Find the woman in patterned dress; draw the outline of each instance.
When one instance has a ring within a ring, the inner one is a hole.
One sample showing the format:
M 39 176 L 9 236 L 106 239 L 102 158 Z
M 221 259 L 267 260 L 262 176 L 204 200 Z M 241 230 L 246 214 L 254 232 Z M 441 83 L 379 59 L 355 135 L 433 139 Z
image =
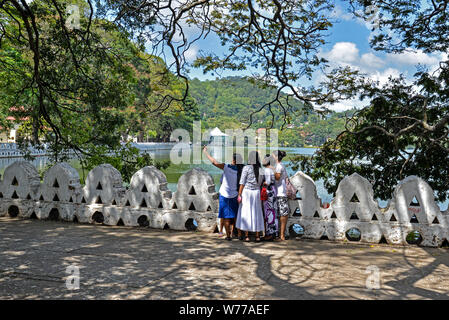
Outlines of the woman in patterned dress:
M 278 231 L 278 221 L 276 215 L 276 195 L 275 180 L 274 167 L 271 165 L 274 165 L 274 158 L 268 154 L 264 159 L 262 163 L 264 170 L 265 180 L 264 185 L 267 190 L 267 199 L 263 201 L 263 205 L 265 222 L 265 234 L 264 241 L 273 241 Z

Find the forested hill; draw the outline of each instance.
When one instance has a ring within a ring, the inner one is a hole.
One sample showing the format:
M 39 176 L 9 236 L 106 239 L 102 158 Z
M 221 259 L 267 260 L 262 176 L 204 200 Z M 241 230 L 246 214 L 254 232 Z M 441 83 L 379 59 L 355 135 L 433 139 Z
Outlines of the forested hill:
M 215 119 L 225 117 L 233 116 L 241 120 L 240 122 L 248 123 L 250 113 L 256 111 L 276 96 L 276 89 L 270 88 L 262 88 L 241 77 L 228 77 L 222 79 L 203 81 L 196 79 L 191 80 L 191 95 L 197 101 L 200 114 L 203 119 Z M 263 127 L 265 123 L 270 121 L 271 117 L 268 111 L 264 110 L 259 113 L 254 115 L 255 125 L 259 127 Z M 298 101 L 293 101 L 294 110 L 302 110 L 302 103 Z M 273 108 L 278 120 L 278 108 Z
M 276 89 L 262 88 L 241 77 L 230 77 L 221 79 L 201 81 L 196 78 L 190 81 L 190 94 L 196 100 L 201 117 L 207 128 L 218 127 L 223 130 L 227 128 L 241 128 L 249 123 L 249 115 L 268 102 L 272 100 L 276 93 Z M 302 102 L 293 102 L 297 114 L 291 117 L 290 125 L 279 134 L 279 143 L 285 146 L 298 147 L 309 145 L 316 146 L 321 145 L 329 138 L 333 138 L 344 129 L 344 113 L 332 113 L 324 119 L 316 114 L 305 115 L 301 114 Z M 253 128 L 270 127 L 271 116 L 268 111 L 264 110 L 253 116 Z M 282 122 L 277 108 L 273 108 L 277 121 L 274 127 L 279 128 Z

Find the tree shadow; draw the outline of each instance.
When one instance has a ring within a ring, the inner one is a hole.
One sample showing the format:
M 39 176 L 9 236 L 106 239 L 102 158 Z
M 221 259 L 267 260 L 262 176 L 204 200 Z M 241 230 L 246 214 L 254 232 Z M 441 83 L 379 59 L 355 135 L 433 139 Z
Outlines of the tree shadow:
M 396 265 L 399 253 L 391 253 L 391 247 L 381 247 L 373 251 L 367 246 L 319 241 L 290 241 L 279 243 L 246 243 L 236 240 L 229 242 L 212 234 L 141 228 L 116 227 L 47 221 L 0 218 L 0 299 L 221 299 L 334 299 L 377 298 L 364 287 L 366 276 L 365 271 L 366 265 L 377 263 L 381 271 Z M 409 293 L 407 285 L 430 274 L 440 265 L 448 266 L 448 260 L 443 254 L 422 267 L 413 259 L 409 259 L 403 251 L 402 257 L 405 270 L 394 274 L 398 280 L 388 281 L 382 284 L 393 289 L 377 291 L 380 298 L 406 298 Z M 79 266 L 80 290 L 67 290 L 66 282 L 68 266 Z M 425 298 L 449 298 L 446 294 L 435 291 L 412 287 L 413 294 Z M 427 257 L 441 251 L 419 248 L 420 254 Z

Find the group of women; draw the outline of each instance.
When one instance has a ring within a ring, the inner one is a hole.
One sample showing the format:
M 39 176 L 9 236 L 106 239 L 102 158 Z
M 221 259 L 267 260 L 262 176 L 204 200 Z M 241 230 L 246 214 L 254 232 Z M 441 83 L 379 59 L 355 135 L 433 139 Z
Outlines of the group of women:
M 243 165 L 242 157 L 234 152 L 232 163 L 228 164 L 220 163 L 210 155 L 206 147 L 202 150 L 212 164 L 223 171 L 219 193 L 219 216 L 226 231 L 226 240 L 231 240 L 234 233 L 234 226 L 237 230 L 238 239 L 250 242 L 249 232 L 255 232 L 255 242 L 262 241 L 261 233 L 264 233 L 263 241 L 284 241 L 287 222 L 290 211 L 288 203 L 286 180 L 288 176 L 282 160 L 287 154 L 283 151 L 276 151 L 265 156 L 261 162 L 258 151 L 250 151 L 248 158 L 248 165 Z

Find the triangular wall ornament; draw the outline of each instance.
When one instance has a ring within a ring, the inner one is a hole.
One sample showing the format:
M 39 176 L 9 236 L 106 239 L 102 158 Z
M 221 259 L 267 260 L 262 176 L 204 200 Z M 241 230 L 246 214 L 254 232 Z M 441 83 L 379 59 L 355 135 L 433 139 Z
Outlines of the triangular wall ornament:
M 314 216 L 312 217 L 316 218 L 320 218 L 320 216 L 318 212 L 319 211 L 315 211 Z
M 437 217 L 436 216 L 432 223 L 433 224 L 439 224 L 439 221 Z
M 164 203 L 160 202 L 158 208 L 162 208 L 161 209 L 163 208 L 163 204 Z
M 0 192 L 0 198 L 3 198 L 3 194 L 4 193 Z
M 416 196 L 415 195 L 410 204 L 410 206 L 414 206 L 415 207 L 420 206 L 420 204 Z
M 410 220 L 410 223 L 419 223 L 418 219 L 417 219 L 416 215 L 413 215 Z
M 331 217 L 331 219 L 337 219 L 336 213 L 333 211 Z
M 82 197 L 81 203 L 86 203 L 86 201 L 84 197 Z
M 172 208 L 173 209 L 177 209 L 177 206 L 175 202 L 174 201 Z
M 54 188 L 59 188 L 59 184 L 56 178 L 55 179 L 53 185 Z
M 360 202 L 356 194 L 355 192 L 350 201 L 351 202 L 358 202 L 356 203 Z
M 98 196 L 95 203 L 98 204 L 102 204 L 102 200 L 100 196 Z
M 192 187 L 190 188 L 188 194 L 191 195 L 196 195 L 196 192 L 194 186 L 190 186 Z
M 390 219 L 390 222 L 396 222 L 397 220 L 394 214 L 393 213 Z
M 26 198 L 27 200 L 31 200 L 32 199 L 29 193 Z
M 211 210 L 212 212 L 212 209 L 210 205 L 208 206 L 206 211 L 210 212 Z
M 101 182 L 98 182 L 96 189 L 99 190 L 103 190 L 102 187 Z
M 58 196 L 55 192 L 54 198 L 53 196 L 53 201 L 60 201 Z
M 374 221 L 378 221 L 378 219 L 375 213 L 374 213 L 371 220 Z
M 299 205 L 294 212 L 293 215 L 294 216 L 299 216 L 297 217 L 301 216 L 301 211 Z
M 125 204 L 125 206 L 130 206 L 130 203 L 128 199 Z
M 359 220 L 358 215 L 357 216 L 356 212 L 353 212 L 350 218 L 350 220 Z
M 189 210 L 197 211 L 196 210 L 194 203 L 192 202 L 189 207 Z
M 325 231 L 322 236 L 321 235 L 320 240 L 329 240 L 328 236 L 327 235 Z
M 379 244 L 388 244 L 388 242 L 387 242 L 385 237 L 383 234 L 379 242 Z
M 44 201 L 44 199 L 43 195 L 40 195 L 39 199 L 40 201 Z
M 147 207 L 147 204 L 144 198 L 143 198 L 141 203 L 140 206 L 141 207 Z
M 141 192 L 148 192 L 146 185 L 144 184 L 141 190 Z
M 115 205 L 113 206 L 117 205 L 116 201 L 114 198 L 111 204 L 111 205 Z
M 12 199 L 18 199 L 19 197 L 16 192 L 15 190 L 12 195 Z
M 73 202 L 73 198 L 71 197 L 70 196 L 69 202 Z
M 11 185 L 16 186 L 18 186 L 18 181 L 14 175 Z

